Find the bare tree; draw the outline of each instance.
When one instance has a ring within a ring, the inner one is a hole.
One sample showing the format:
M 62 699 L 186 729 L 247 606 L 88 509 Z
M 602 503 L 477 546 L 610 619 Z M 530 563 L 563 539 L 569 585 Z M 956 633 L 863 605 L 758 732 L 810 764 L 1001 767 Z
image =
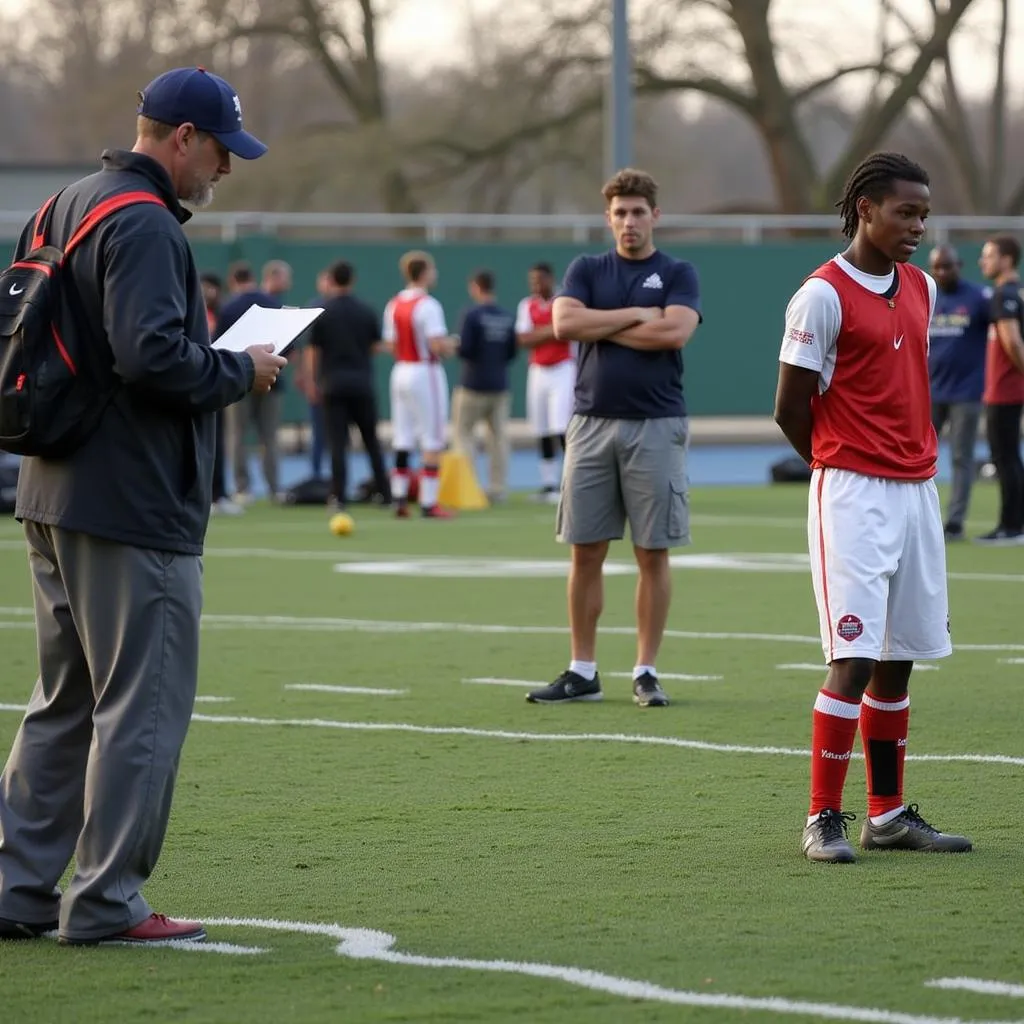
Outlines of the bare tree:
M 921 88 L 934 62 L 942 57 L 951 36 L 972 0 L 947 0 L 941 9 L 934 3 L 931 29 L 920 37 L 910 33 L 894 44 L 884 32 L 880 42 L 881 52 L 869 60 L 834 65 L 816 78 L 788 82 L 781 68 L 786 49 L 775 40 L 770 17 L 773 0 L 675 0 L 676 21 L 698 27 L 698 41 L 714 36 L 733 58 L 723 66 L 743 66 L 743 74 L 729 77 L 718 70 L 724 62 L 708 60 L 708 46 L 690 45 L 685 33 L 676 37 L 668 54 L 661 52 L 653 59 L 638 58 L 637 75 L 639 88 L 645 91 L 694 92 L 722 101 L 746 116 L 758 131 L 767 153 L 781 210 L 796 213 L 825 208 L 857 162 L 883 140 Z M 800 112 L 808 102 L 845 79 L 874 73 L 874 82 L 867 101 L 855 119 L 843 150 L 830 166 L 821 167 L 808 140 Z
M 966 100 L 949 52 L 948 41 L 940 53 L 939 71 L 920 93 L 917 99 L 925 109 L 949 159 L 955 167 L 967 207 L 973 212 L 1001 212 L 1018 215 L 1024 211 L 1024 174 L 1017 177 L 1008 194 L 1005 190 L 1006 176 L 1008 121 L 1006 77 L 1010 14 L 1010 0 L 999 0 L 999 17 L 990 43 L 995 72 L 991 94 L 986 103 L 972 103 Z M 932 7 L 936 7 L 936 0 L 930 0 Z

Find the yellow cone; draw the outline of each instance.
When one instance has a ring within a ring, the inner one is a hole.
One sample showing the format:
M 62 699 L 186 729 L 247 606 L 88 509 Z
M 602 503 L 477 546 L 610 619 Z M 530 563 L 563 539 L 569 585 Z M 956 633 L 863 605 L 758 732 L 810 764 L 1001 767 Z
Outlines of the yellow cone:
M 488 500 L 476 479 L 472 464 L 464 452 L 450 451 L 442 455 L 440 465 L 438 503 L 448 508 L 473 511 L 489 508 Z

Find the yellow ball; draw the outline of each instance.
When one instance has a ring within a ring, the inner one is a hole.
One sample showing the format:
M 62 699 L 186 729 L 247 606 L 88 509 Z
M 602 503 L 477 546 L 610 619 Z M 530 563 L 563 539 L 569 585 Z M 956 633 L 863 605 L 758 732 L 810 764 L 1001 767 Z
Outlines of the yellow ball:
M 339 512 L 331 517 L 329 521 L 329 527 L 332 533 L 337 536 L 346 536 L 351 534 L 354 530 L 355 526 L 355 522 L 351 515 L 343 512 Z

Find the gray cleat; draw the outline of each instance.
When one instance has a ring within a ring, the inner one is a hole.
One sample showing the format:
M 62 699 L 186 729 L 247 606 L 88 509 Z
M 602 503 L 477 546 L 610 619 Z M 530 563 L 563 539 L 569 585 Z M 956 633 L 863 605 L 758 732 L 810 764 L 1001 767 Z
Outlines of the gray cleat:
M 595 675 L 594 680 L 588 680 L 574 672 L 566 670 L 551 684 L 529 692 L 526 696 L 527 703 L 560 703 L 601 701 L 603 697 L 599 675 Z
M 862 829 L 860 841 L 862 848 L 869 850 L 909 850 L 927 852 L 968 852 L 972 850 L 972 842 L 968 837 L 940 832 L 918 815 L 918 804 L 911 804 L 899 815 L 883 825 L 874 825 L 866 818 Z
M 854 814 L 824 808 L 819 814 L 817 818 L 804 828 L 802 842 L 802 852 L 808 860 L 832 863 L 850 863 L 855 861 L 856 857 L 847 835 L 847 823 L 856 819 Z

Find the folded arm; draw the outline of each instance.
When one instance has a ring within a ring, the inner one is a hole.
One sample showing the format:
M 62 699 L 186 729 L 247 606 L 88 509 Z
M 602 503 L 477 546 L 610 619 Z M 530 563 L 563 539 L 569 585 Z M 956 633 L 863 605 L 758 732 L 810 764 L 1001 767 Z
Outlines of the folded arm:
M 594 310 L 587 308 L 580 300 L 560 295 L 553 303 L 553 329 L 555 338 L 567 341 L 590 342 L 608 340 L 612 335 L 641 323 L 651 315 L 652 311 L 634 307 L 617 310 Z
M 687 344 L 700 322 L 699 314 L 689 306 L 671 305 L 664 310 L 663 316 L 616 333 L 608 339 L 624 346 L 643 351 L 680 350 Z

